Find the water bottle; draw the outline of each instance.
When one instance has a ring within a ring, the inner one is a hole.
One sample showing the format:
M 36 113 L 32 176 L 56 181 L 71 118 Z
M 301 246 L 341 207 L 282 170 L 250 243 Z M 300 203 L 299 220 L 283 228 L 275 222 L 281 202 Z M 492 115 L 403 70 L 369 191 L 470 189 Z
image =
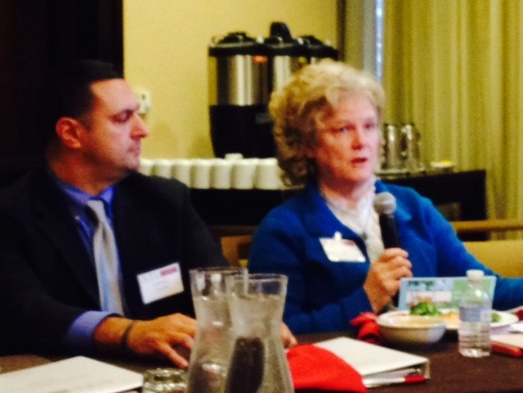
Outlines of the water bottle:
M 488 293 L 484 290 L 483 285 L 484 272 L 480 270 L 467 270 L 467 287 L 463 294 L 460 305 L 460 323 L 458 331 L 459 343 L 459 353 L 464 356 L 476 358 L 489 356 L 491 352 L 490 330 L 491 328 L 492 303 Z

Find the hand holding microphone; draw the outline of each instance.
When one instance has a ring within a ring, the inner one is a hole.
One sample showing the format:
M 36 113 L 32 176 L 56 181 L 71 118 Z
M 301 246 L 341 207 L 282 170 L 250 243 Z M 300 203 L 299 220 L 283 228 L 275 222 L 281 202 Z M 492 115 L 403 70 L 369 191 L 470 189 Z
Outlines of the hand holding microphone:
M 400 278 L 412 276 L 410 263 L 407 252 L 401 249 L 396 223 L 393 215 L 396 209 L 396 201 L 393 195 L 387 192 L 383 192 L 376 195 L 374 203 L 374 208 L 379 217 L 379 221 L 383 243 L 385 250 L 381 257 L 372 264 L 367 278 L 364 287 L 375 311 L 378 311 L 390 302 L 391 296 L 394 305 L 397 305 Z

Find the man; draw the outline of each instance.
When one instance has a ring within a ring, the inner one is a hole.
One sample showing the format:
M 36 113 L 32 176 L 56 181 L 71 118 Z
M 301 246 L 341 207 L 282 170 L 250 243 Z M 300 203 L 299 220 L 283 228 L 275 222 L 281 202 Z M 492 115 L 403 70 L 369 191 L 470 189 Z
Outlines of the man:
M 188 367 L 184 351 L 191 348 L 197 322 L 188 316 L 193 314 L 189 283 L 188 270 L 197 267 L 226 265 L 226 261 L 213 241 L 204 223 L 191 206 L 188 189 L 177 181 L 144 176 L 138 173 L 141 140 L 150 133 L 138 113 L 138 102 L 129 85 L 107 63 L 79 60 L 50 75 L 43 86 L 39 112 L 42 129 L 48 136 L 46 162 L 0 194 L 0 316 L 0 352 L 116 353 L 125 351 L 140 355 L 164 356 L 180 367 Z M 116 264 L 113 281 L 105 285 L 96 264 L 98 252 L 93 244 L 99 220 L 87 202 L 99 200 L 116 238 Z M 104 296 L 109 297 L 115 308 L 104 304 Z

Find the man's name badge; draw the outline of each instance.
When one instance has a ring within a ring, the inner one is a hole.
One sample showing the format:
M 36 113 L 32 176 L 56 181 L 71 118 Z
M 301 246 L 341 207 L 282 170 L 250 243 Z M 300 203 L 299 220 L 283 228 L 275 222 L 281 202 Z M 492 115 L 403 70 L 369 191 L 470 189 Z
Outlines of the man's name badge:
M 155 301 L 183 292 L 184 290 L 179 263 L 173 263 L 163 267 L 140 274 L 137 276 L 141 294 L 144 304 L 148 304 Z
M 333 238 L 320 238 L 320 242 L 325 253 L 331 262 L 364 262 L 366 261 L 365 257 L 354 241 L 342 238 L 341 233 L 336 232 Z

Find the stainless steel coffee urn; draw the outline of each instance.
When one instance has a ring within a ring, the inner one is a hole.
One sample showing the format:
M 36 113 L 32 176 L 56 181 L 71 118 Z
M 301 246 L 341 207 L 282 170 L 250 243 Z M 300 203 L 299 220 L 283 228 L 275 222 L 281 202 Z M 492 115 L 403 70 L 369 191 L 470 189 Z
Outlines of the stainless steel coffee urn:
M 259 139 L 266 139 L 271 131 L 271 121 L 267 112 L 268 94 L 268 60 L 266 47 L 263 43 L 249 36 L 243 32 L 233 32 L 219 40 L 212 41 L 209 47 L 209 88 L 211 139 L 216 157 L 222 157 L 227 153 L 241 153 L 246 157 L 258 157 L 273 156 L 273 151 L 262 145 Z
M 329 44 L 323 42 L 317 38 L 312 35 L 304 35 L 297 38 L 303 41 L 307 48 L 308 63 L 314 64 L 326 58 L 330 58 L 334 60 L 338 60 L 338 50 L 337 50 Z
M 383 152 L 382 156 L 381 169 L 388 171 L 399 170 L 404 168 L 404 162 L 403 145 L 401 128 L 395 124 L 386 123 L 383 128 L 382 137 L 382 148 Z
M 425 168 L 421 158 L 421 150 L 420 143 L 421 137 L 419 131 L 413 123 L 397 124 L 385 123 L 382 132 L 382 149 L 381 172 L 385 174 L 414 173 L 424 172 Z
M 245 157 L 272 157 L 276 154 L 272 131 L 272 120 L 267 112 L 270 93 L 281 88 L 298 69 L 305 65 L 326 57 L 337 59 L 338 53 L 335 49 L 310 35 L 294 39 L 286 24 L 281 22 L 272 22 L 270 28 L 270 36 L 266 38 L 252 38 L 244 32 L 233 32 L 222 38 L 213 40 L 209 47 L 209 89 L 211 138 L 215 155 L 221 157 L 228 153 L 241 153 Z
M 276 91 L 282 88 L 292 75 L 296 71 L 308 63 L 307 53 L 307 48 L 303 40 L 292 38 L 291 34 L 286 24 L 281 22 L 272 22 L 270 30 L 270 36 L 264 40 L 269 56 L 269 91 Z
M 413 123 L 408 123 L 403 125 L 401 130 L 403 145 L 403 149 L 402 147 L 405 163 L 405 167 L 408 172 L 414 173 L 423 171 L 425 169 L 421 159 L 421 136 L 419 131 Z

